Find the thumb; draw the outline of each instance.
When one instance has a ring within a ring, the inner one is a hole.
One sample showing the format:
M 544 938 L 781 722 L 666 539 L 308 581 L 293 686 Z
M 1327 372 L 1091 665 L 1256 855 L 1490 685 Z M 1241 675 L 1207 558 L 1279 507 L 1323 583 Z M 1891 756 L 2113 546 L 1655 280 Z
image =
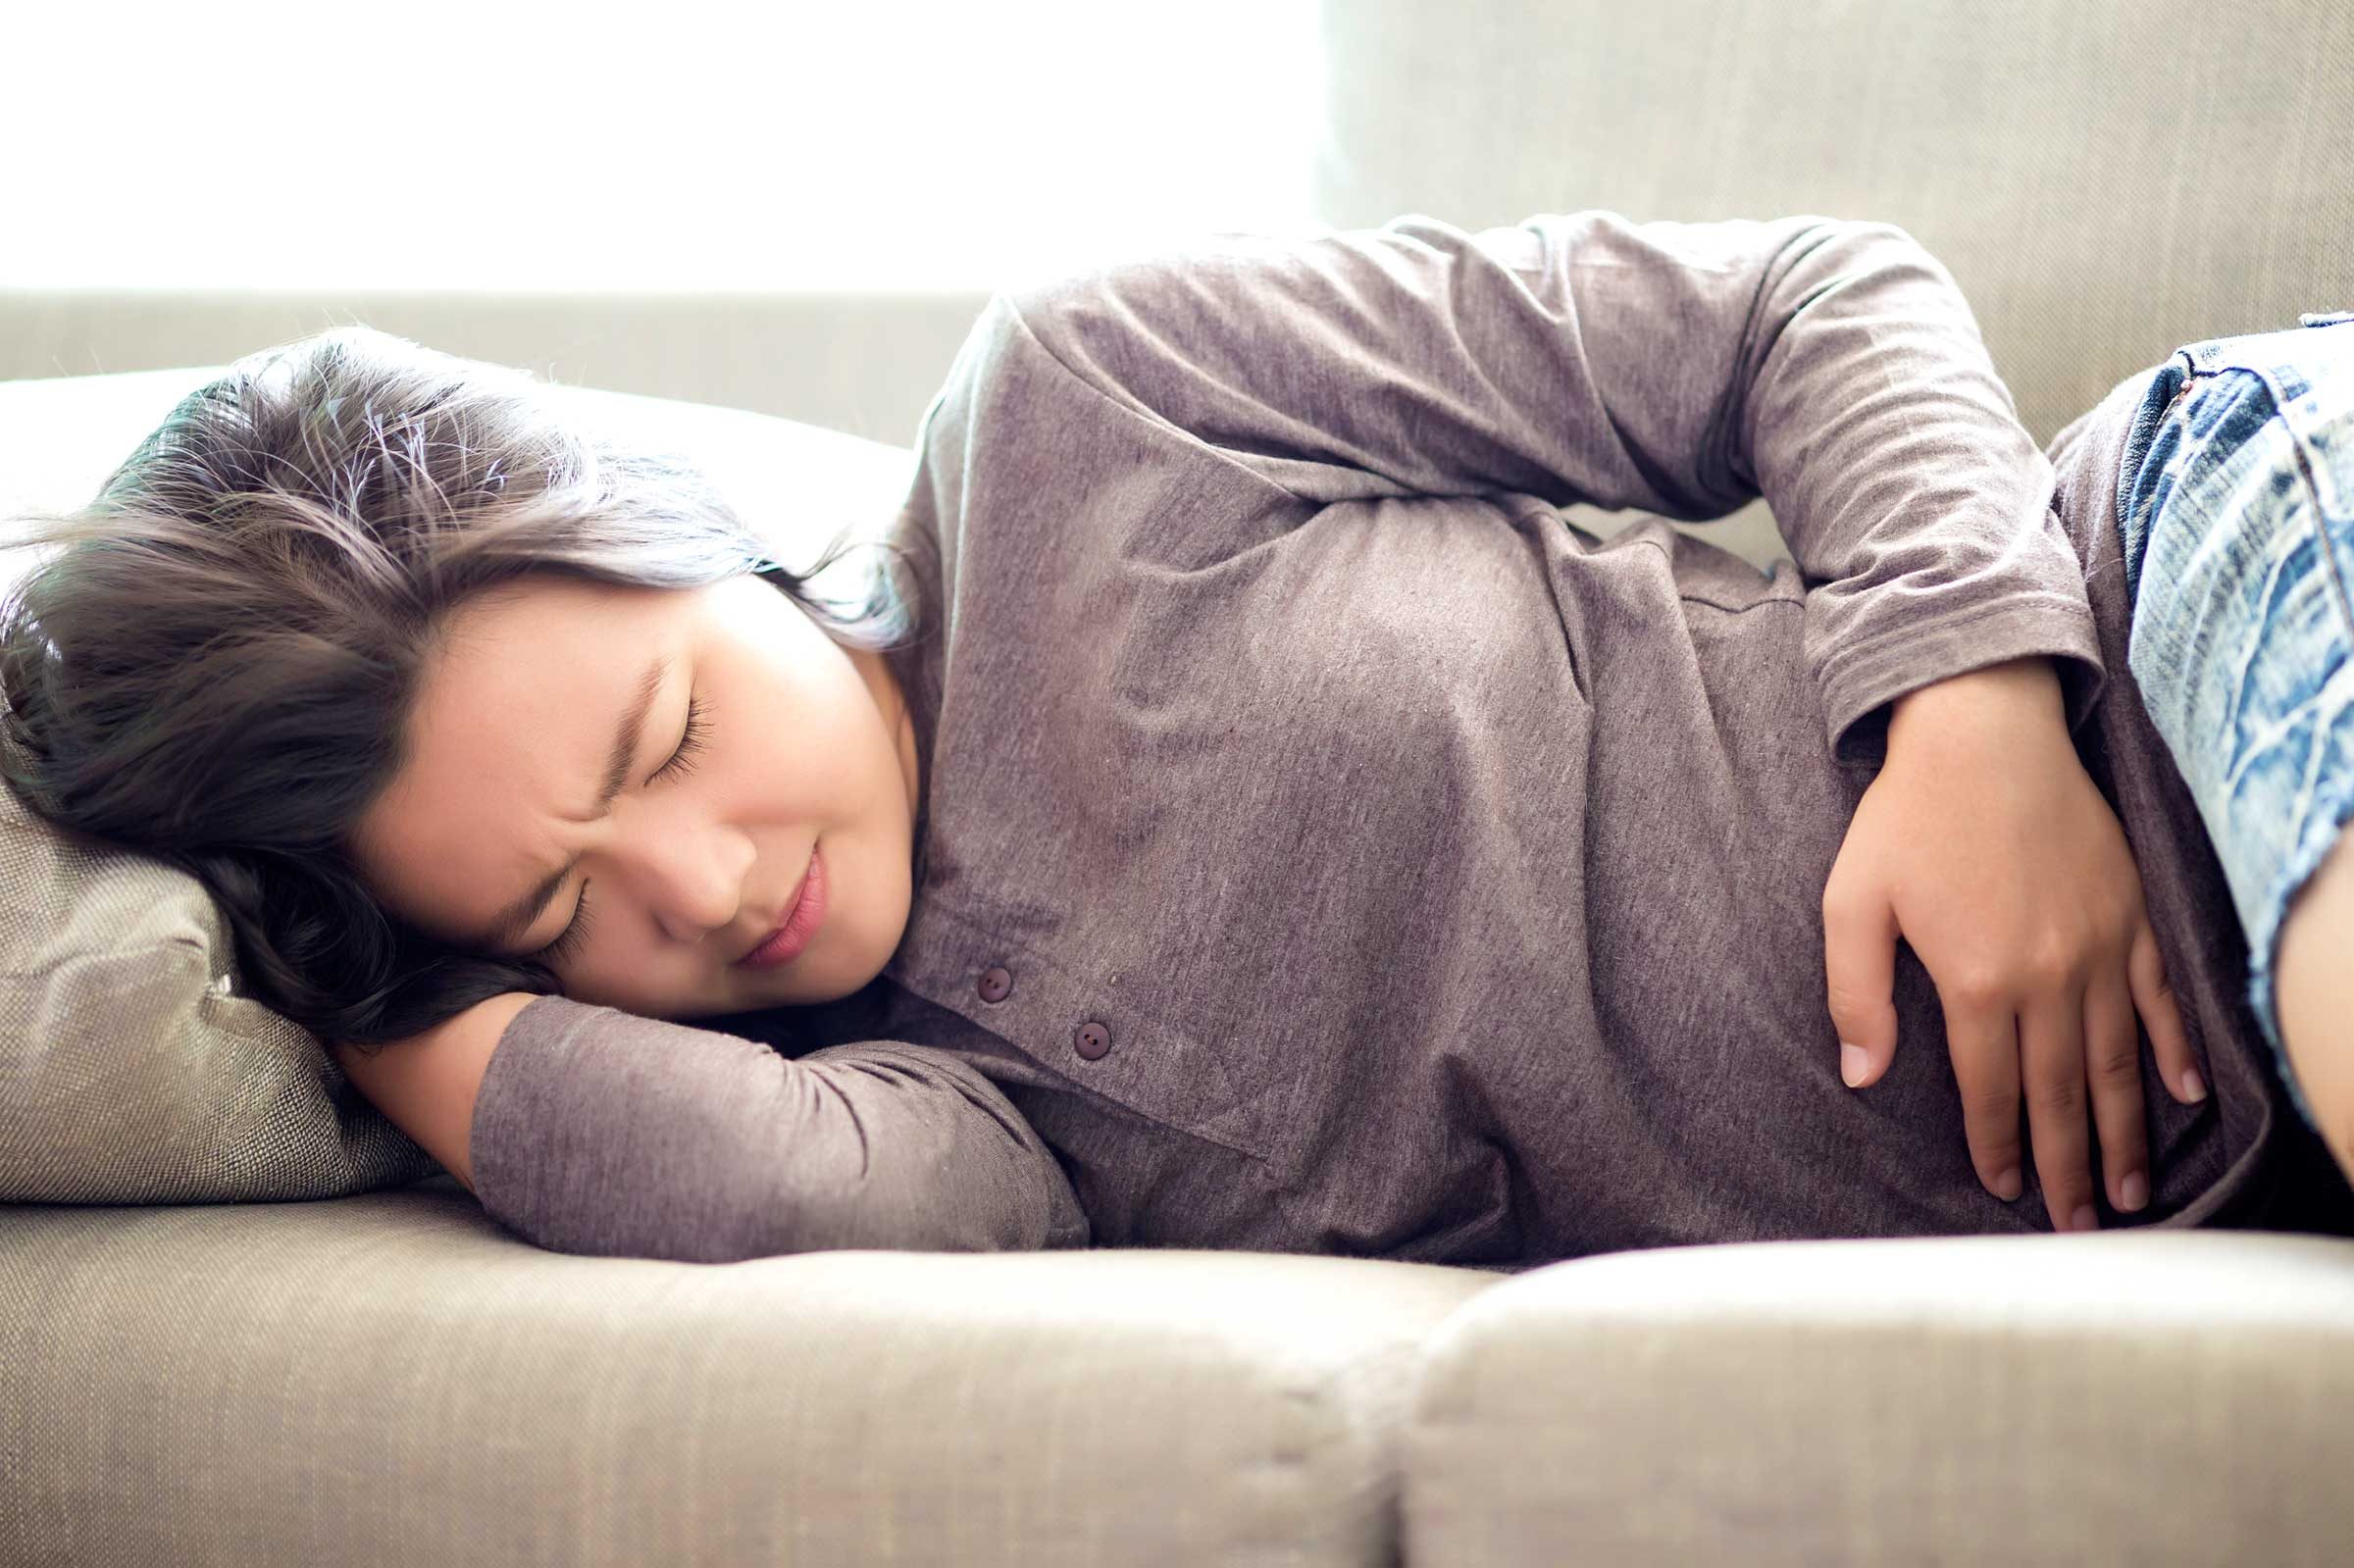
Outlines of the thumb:
M 1876 893 L 1835 904 L 1826 898 L 1824 909 L 1826 987 L 1830 1015 L 1841 1045 L 1841 1076 L 1851 1088 L 1876 1082 L 1886 1069 L 1897 1045 L 1897 1019 L 1892 997 L 1896 943 L 1900 933 L 1891 902 Z

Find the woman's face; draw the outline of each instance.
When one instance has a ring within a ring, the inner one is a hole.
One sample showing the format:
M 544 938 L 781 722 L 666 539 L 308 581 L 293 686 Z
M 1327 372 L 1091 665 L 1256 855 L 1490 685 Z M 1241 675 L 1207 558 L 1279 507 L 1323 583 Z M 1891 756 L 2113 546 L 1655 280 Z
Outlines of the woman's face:
M 353 846 L 371 889 L 415 926 L 473 950 L 519 957 L 543 950 L 578 920 L 577 944 L 547 959 L 569 998 L 675 1020 L 844 997 L 870 982 L 899 945 L 910 906 L 918 773 L 913 726 L 882 655 L 841 648 L 793 599 L 749 574 L 695 590 L 621 587 L 538 572 L 469 600 L 453 613 L 410 723 L 408 762 L 362 820 Z M 753 971 L 738 963 L 786 920 L 815 848 L 823 853 L 826 910 L 809 943 L 788 964 Z M 662 669 L 610 812 L 596 814 L 617 738 L 651 665 Z M 493 940 L 494 922 L 571 864 L 539 912 Z M 692 701 L 695 742 L 681 756 Z

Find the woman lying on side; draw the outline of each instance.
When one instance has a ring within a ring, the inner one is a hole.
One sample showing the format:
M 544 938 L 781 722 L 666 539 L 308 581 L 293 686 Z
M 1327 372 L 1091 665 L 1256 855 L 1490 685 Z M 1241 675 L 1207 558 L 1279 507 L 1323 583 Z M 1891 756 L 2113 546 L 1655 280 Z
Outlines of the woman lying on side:
M 921 423 L 907 495 L 860 614 L 840 617 L 795 574 L 767 552 L 799 519 L 743 517 L 683 459 L 585 426 L 527 378 L 355 327 L 253 357 L 185 400 L 87 507 L 31 535 L 64 550 L 25 578 L 0 627 L 11 784 L 48 818 L 160 855 L 203 878 L 235 927 L 246 987 L 318 1035 L 355 1085 L 525 1239 L 564 1250 L 715 1261 L 829 1247 L 1226 1246 L 1512 1266 L 1623 1247 L 1779 1238 L 2281 1223 L 2354 1172 L 2353 872 L 2332 847 L 2354 802 L 2346 573 L 2354 557 L 2354 324 L 2331 322 L 2195 344 L 2129 378 L 2039 451 L 1947 270 L 1898 228 L 1819 218 L 1645 225 L 1590 210 L 1472 233 L 1424 217 L 1305 239 L 1226 234 L 991 300 Z M 1791 552 L 1769 577 L 1659 520 L 1718 519 L 1763 494 Z M 1605 541 L 1561 517 L 1575 502 L 1656 514 Z

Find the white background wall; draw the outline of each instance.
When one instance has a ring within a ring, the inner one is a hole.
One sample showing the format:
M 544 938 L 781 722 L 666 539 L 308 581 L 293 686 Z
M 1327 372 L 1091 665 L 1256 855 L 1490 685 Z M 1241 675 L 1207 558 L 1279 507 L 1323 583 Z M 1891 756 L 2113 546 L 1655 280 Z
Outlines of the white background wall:
M 901 0 L 886 5 L 671 0 L 645 8 L 554 8 L 441 0 L 364 5 L 276 2 L 169 7 L 113 3 L 17 8 L 0 53 L 0 211 L 9 214 L 0 289 L 470 290 L 989 290 L 1201 228 L 1281 228 L 1302 220 L 1322 106 L 1315 0 L 1190 0 L 1178 7 L 1083 0 Z

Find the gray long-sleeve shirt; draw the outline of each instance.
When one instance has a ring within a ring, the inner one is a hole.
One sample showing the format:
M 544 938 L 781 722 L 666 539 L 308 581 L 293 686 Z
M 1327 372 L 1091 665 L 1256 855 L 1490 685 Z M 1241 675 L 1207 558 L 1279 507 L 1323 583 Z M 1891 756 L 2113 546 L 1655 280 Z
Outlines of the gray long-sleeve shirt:
M 2125 673 L 2124 587 L 2111 520 L 2120 445 L 2146 372 L 2037 451 L 1948 271 L 1898 228 L 1822 218 L 1645 224 L 1591 210 L 1473 233 L 1424 217 L 1305 238 L 1223 234 L 992 299 L 924 418 L 903 527 L 938 534 L 948 616 L 922 671 L 931 701 L 918 884 L 905 938 L 875 985 L 839 1008 L 779 1009 L 805 1055 L 734 1033 L 543 997 L 515 1017 L 487 1068 L 470 1129 L 476 1193 L 495 1220 L 558 1250 L 714 1261 L 830 1247 L 1236 1246 L 1513 1267 L 1620 1247 L 1744 1239 L 2050 1230 L 2031 1161 L 2020 1201 L 1988 1194 L 1971 1167 L 1935 987 L 1907 945 L 1895 973 L 1901 1044 L 1882 1083 L 1848 1090 L 1825 999 L 1821 894 L 1853 811 L 1879 764 L 1889 701 L 1945 677 L 2028 654 L 2054 660 L 2080 755 L 2123 820 L 2211 1098 L 2178 1105 L 2142 1047 L 2154 1197 L 2128 1224 L 2223 1224 L 2259 1194 L 2287 1109 L 2242 998 L 2245 947 L 2197 815 Z M 1770 575 L 1655 520 L 1602 541 L 1556 510 L 1574 501 L 1701 521 L 1764 494 L 1794 558 Z

